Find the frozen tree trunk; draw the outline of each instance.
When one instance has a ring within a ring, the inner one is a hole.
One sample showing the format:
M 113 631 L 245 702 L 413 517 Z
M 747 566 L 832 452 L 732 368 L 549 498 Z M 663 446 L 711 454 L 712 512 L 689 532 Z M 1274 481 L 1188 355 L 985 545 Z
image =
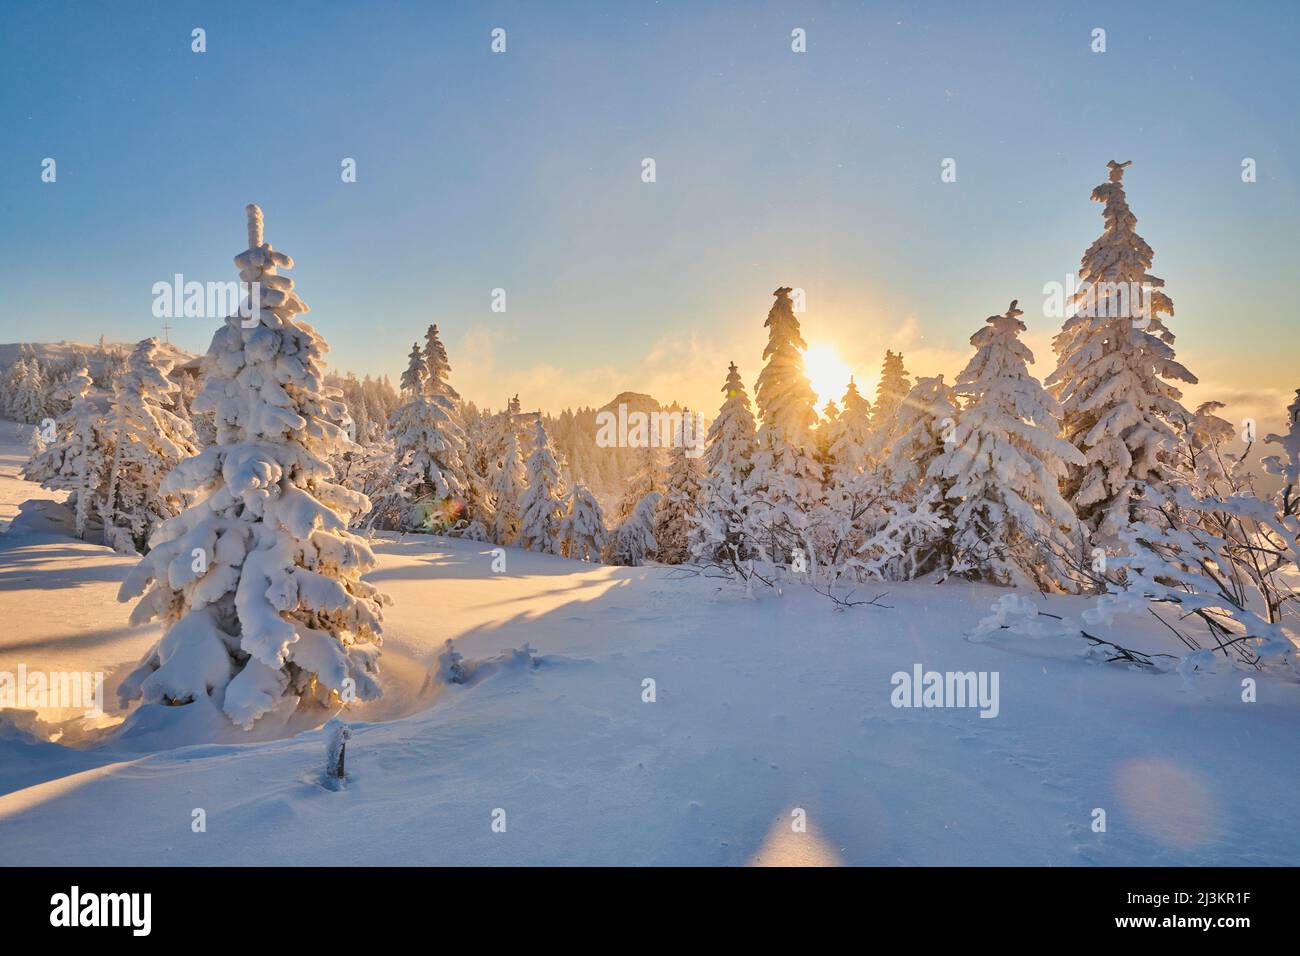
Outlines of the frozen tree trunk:
M 326 762 L 325 771 L 327 778 L 341 780 L 345 779 L 345 759 L 346 741 L 350 739 L 351 733 L 350 727 L 342 721 L 336 718 L 328 722 L 325 727 L 326 737 Z M 250 237 L 252 227 L 250 222 Z

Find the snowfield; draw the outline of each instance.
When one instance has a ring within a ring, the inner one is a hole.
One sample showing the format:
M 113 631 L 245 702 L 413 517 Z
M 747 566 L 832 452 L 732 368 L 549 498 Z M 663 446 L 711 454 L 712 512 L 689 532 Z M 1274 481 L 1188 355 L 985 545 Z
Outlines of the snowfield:
M 883 606 L 840 610 L 804 586 L 748 597 L 734 584 L 663 567 L 614 568 L 506 549 L 506 571 L 494 573 L 491 546 L 420 535 L 376 540 L 379 569 L 367 577 L 395 600 L 385 613 L 384 698 L 351 711 L 345 787 L 323 784 L 325 710 L 263 719 L 251 735 L 238 731 L 207 699 L 182 708 L 149 705 L 118 711 L 112 689 L 157 638 L 156 628 L 131 628 L 114 593 L 135 560 L 69 537 L 41 519 L 59 506 L 48 493 L 15 477 L 27 428 L 0 422 L 0 671 L 81 669 L 106 673 L 106 717 L 47 741 L 51 725 L 24 714 L 0 714 L 0 865 L 761 864 L 1293 865 L 1300 862 L 1300 837 L 1287 809 L 1300 788 L 1295 748 L 1300 684 L 1258 674 L 1258 702 L 1242 702 L 1241 672 L 1222 662 L 1209 674 L 1152 673 L 1083 658 L 1066 639 L 998 636 L 980 643 L 967 639 L 1004 590 L 961 583 L 887 585 Z M 998 674 L 998 716 L 984 719 L 977 708 L 895 708 L 891 676 L 926 669 Z M 1149 617 L 1118 620 L 1108 636 L 1144 651 L 1177 654 L 1183 649 Z M 445 683 L 437 672 L 447 639 L 473 666 L 465 684 Z M 1032 596 L 1045 611 L 1077 615 L 1084 601 Z M 1097 808 L 1106 811 L 1106 833 L 1092 830 Z

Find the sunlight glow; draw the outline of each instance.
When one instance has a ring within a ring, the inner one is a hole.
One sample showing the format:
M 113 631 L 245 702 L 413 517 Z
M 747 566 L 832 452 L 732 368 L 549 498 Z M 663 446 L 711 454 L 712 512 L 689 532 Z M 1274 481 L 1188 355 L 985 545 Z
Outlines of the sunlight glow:
M 819 413 L 829 399 L 840 402 L 853 371 L 840 357 L 833 346 L 825 344 L 811 344 L 804 354 L 804 366 L 812 387 L 818 396 L 817 405 Z

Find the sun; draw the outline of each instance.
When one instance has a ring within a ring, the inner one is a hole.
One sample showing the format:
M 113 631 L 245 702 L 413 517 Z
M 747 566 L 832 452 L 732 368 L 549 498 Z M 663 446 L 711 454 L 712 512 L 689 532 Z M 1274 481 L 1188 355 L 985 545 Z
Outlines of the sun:
M 838 402 L 843 395 L 853 371 L 851 367 L 840 358 L 833 346 L 822 344 L 813 344 L 804 352 L 804 366 L 811 385 L 818 398 L 817 407 L 820 411 L 830 399 Z

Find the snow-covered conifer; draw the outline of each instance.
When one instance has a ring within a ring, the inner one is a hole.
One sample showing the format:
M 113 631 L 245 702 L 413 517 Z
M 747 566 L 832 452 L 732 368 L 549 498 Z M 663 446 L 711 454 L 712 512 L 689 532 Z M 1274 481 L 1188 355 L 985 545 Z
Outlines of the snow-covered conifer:
M 560 526 L 559 534 L 561 553 L 568 558 L 599 563 L 603 552 L 608 545 L 609 536 L 604 524 L 603 512 L 596 498 L 585 486 L 575 485 L 569 497 L 565 514 Z
M 882 366 L 881 377 L 877 385 L 877 398 L 872 411 L 873 427 L 877 430 L 888 430 L 892 425 L 892 420 L 899 406 L 912 390 L 912 384 L 904 367 L 902 354 L 887 350 Z M 880 448 L 879 453 L 887 452 L 889 448 Z
M 625 483 L 619 500 L 616 518 L 620 523 L 633 513 L 647 494 L 664 491 L 663 458 L 661 449 L 653 445 L 645 445 L 633 450 L 633 455 L 637 465 L 636 469 Z
M 781 287 L 773 294 L 777 297 L 764 324 L 770 333 L 763 357 L 768 363 L 757 378 L 755 401 L 761 423 L 756 434 L 756 448 L 746 490 L 750 498 L 749 533 L 764 556 L 776 565 L 788 563 L 793 548 L 802 546 L 812 513 L 821 501 L 822 469 L 816 458 L 816 444 L 812 429 L 818 418 L 815 406 L 816 397 L 804 369 L 802 350 L 806 348 L 790 297 L 791 288 Z
M 102 510 L 105 543 L 117 547 L 117 532 L 126 532 L 134 549 L 143 552 L 153 532 L 163 521 L 178 514 L 184 503 L 179 494 L 161 492 L 162 479 L 184 459 L 197 454 L 194 433 L 187 420 L 168 410 L 179 392 L 179 386 L 167 376 L 174 360 L 160 350 L 156 337 L 141 341 L 129 357 L 127 369 L 117 376 L 106 428 L 111 433 L 114 449 Z
M 839 415 L 828 428 L 827 442 L 828 476 L 825 511 L 821 533 L 826 562 L 847 570 L 853 566 L 868 537 L 883 523 L 884 490 L 882 477 L 868 457 L 872 442 L 871 404 L 857 390 L 855 381 L 851 378 L 842 401 Z
M 24 420 L 20 417 L 18 397 L 24 388 L 24 381 L 30 372 L 26 359 L 20 354 L 16 361 L 9 368 L 5 378 L 3 394 L 0 394 L 0 416 L 17 421 Z
M 906 568 L 905 576 L 910 577 L 936 571 L 947 571 L 952 551 L 946 534 L 931 534 L 937 528 L 951 528 L 952 503 L 946 496 L 952 480 L 930 473 L 931 464 L 946 451 L 955 433 L 957 411 L 952 388 L 939 376 L 919 378 L 908 395 L 895 411 L 890 426 L 876 435 L 890 451 L 884 465 L 884 486 L 892 499 L 882 503 L 894 517 L 865 544 L 866 552 L 877 557 L 885 551 L 877 537 L 908 543 L 905 561 L 895 563 Z
M 55 440 L 27 462 L 23 469 L 23 477 L 50 489 L 70 491 L 69 503 L 74 512 L 74 532 L 83 539 L 92 518 L 97 515 L 112 454 L 111 440 L 104 427 L 103 414 L 92 394 L 93 382 L 85 367 L 77 370 L 59 390 L 59 398 L 68 403 L 68 410 L 56 421 Z
M 525 549 L 551 554 L 560 554 L 559 532 L 563 514 L 563 489 L 559 467 L 540 416 L 535 425 L 534 449 L 526 462 L 527 487 L 520 502 L 519 546 Z
M 389 420 L 389 432 L 394 442 L 402 483 L 412 489 L 417 502 L 423 506 L 412 519 L 412 525 L 429 530 L 448 530 L 464 517 L 461 497 L 464 491 L 463 465 L 460 457 L 464 449 L 464 437 L 458 421 L 453 390 L 443 381 L 430 379 L 428 360 L 417 343 L 412 347 L 407 368 L 401 379 L 404 400 Z
M 689 409 L 683 409 L 682 422 L 669 453 L 665 489 L 657 507 L 653 531 L 657 544 L 656 558 L 665 564 L 680 564 L 690 559 L 693 530 L 699 523 L 700 502 L 702 497 L 701 478 L 698 459 L 692 455 L 682 431 L 689 427 L 690 415 Z
M 494 501 L 491 530 L 492 540 L 501 545 L 513 544 L 519 532 L 519 521 L 522 510 L 522 501 L 527 488 L 526 472 L 521 456 L 518 439 L 512 427 L 504 437 L 504 450 L 492 473 L 490 490 Z
M 658 546 L 653 533 L 654 518 L 662 495 L 658 491 L 648 493 L 637 505 L 632 512 L 612 533 L 609 549 L 609 563 L 628 566 L 641 566 L 655 554 Z
M 1057 436 L 1059 407 L 1028 369 L 1034 356 L 1017 336 L 1026 329 L 1014 300 L 1005 314 L 990 316 L 970 340 L 977 352 L 959 376 L 953 391 L 964 403 L 950 444 L 928 467 L 929 477 L 950 480 L 946 496 L 954 501 L 951 573 L 1002 585 L 1030 583 L 1042 589 L 1053 589 L 1064 575 L 1052 566 L 1055 555 L 1071 550 L 1069 535 L 1075 528 L 1075 514 L 1058 493 L 1067 463 L 1081 465 L 1083 458 L 1075 447 Z
M 261 210 L 248 206 L 249 248 L 235 258 L 241 281 L 260 284 L 262 306 L 255 317 L 230 316 L 214 336 L 207 355 L 205 386 L 195 401 L 196 410 L 213 410 L 217 442 L 180 464 L 163 482 L 161 492 L 190 494 L 192 504 L 157 530 L 152 549 L 121 585 L 120 601 L 144 595 L 130 616 L 135 625 L 159 618 L 165 633 L 118 690 L 122 702 L 183 703 L 209 695 L 235 724 L 246 728 L 273 709 L 291 710 L 302 700 L 370 700 L 380 695 L 377 664 L 383 594 L 360 578 L 376 561 L 365 541 L 347 531 L 350 518 L 370 506 L 363 496 L 334 483 L 328 459 L 348 439 L 337 423 L 346 413 L 341 403 L 328 397 L 323 382 L 324 340 L 298 316 L 308 310 L 280 270 L 292 268 L 292 259 L 263 241 Z
M 723 388 L 724 400 L 708 431 L 704 458 L 706 471 L 701 496 L 702 535 L 698 538 L 697 558 L 712 561 L 723 561 L 732 566 L 749 555 L 744 540 L 748 500 L 744 488 L 751 469 L 755 445 L 755 422 L 747 393 L 736 364 L 731 362 Z
M 1171 474 L 1168 449 L 1176 441 L 1175 424 L 1189 418 L 1174 381 L 1196 384 L 1196 378 L 1176 360 L 1172 335 L 1161 318 L 1174 315 L 1172 302 L 1162 290 L 1163 280 L 1148 274 L 1154 251 L 1135 231 L 1136 219 L 1128 206 L 1122 182 L 1125 165 L 1110 161 L 1109 181 L 1094 188 L 1091 199 L 1103 205 L 1104 232 L 1085 252 L 1078 275 L 1082 286 L 1073 299 L 1074 312 L 1053 341 L 1059 364 L 1046 383 L 1063 408 L 1063 436 L 1084 454 L 1085 464 L 1070 469 L 1063 492 L 1097 543 L 1112 543 L 1119 530 L 1135 516 L 1145 487 L 1153 484 L 1165 490 Z
M 12 414 L 16 421 L 32 424 L 38 424 L 49 415 L 50 390 L 46 371 L 37 357 L 33 356 L 25 365 L 25 370 L 17 384 L 13 399 Z

